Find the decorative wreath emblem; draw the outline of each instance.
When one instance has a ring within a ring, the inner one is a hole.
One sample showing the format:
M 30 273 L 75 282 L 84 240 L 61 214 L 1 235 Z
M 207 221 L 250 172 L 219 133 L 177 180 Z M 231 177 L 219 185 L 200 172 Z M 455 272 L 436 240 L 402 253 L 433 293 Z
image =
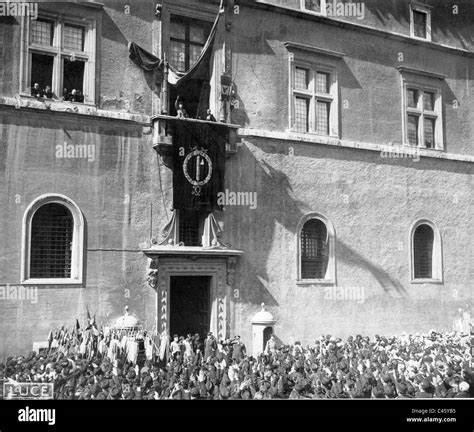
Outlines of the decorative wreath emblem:
M 201 186 L 207 184 L 211 178 L 213 169 L 212 162 L 210 158 L 207 154 L 207 150 L 201 149 L 194 147 L 189 154 L 187 154 L 184 160 L 183 165 L 183 170 L 185 177 L 193 186 L 193 195 L 199 196 L 201 192 Z M 188 171 L 188 164 L 195 159 L 196 169 L 195 178 L 191 177 Z M 201 179 L 201 167 L 205 165 L 206 162 L 208 166 L 208 171 L 207 176 L 203 179 Z

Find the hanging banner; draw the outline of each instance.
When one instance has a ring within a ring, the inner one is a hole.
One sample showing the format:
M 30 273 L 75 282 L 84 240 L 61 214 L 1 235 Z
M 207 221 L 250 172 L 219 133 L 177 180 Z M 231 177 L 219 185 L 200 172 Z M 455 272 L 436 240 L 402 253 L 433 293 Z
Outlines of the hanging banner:
M 209 211 L 222 210 L 222 206 L 217 204 L 218 193 L 224 191 L 225 164 L 225 151 L 227 132 L 227 127 L 218 123 L 204 123 L 181 120 L 172 122 L 173 149 L 173 209 Z

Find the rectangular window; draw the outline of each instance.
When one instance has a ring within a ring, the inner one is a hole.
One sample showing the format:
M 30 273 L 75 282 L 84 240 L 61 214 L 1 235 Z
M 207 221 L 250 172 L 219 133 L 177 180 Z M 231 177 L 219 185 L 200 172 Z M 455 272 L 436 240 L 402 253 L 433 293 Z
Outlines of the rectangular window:
M 337 111 L 336 107 L 337 93 L 337 86 L 335 78 L 335 71 L 331 72 L 317 67 L 307 67 L 297 64 L 293 66 L 292 89 L 293 94 L 292 107 L 292 129 L 297 132 L 308 133 L 313 133 L 326 136 L 333 135 L 337 135 Z
M 435 148 L 435 119 L 431 118 L 425 118 L 424 121 L 424 135 L 425 147 L 428 148 Z
M 326 6 L 327 0 L 300 0 L 300 8 L 303 10 L 319 14 L 321 14 L 325 15 L 326 10 Z
M 95 43 L 96 21 L 92 19 L 85 13 L 83 19 L 76 17 L 54 17 L 45 13 L 36 20 L 29 20 L 25 22 L 27 37 L 25 41 L 25 54 L 24 69 L 22 73 L 22 92 L 29 92 L 32 96 L 48 98 L 73 102 L 82 102 L 95 103 Z
M 38 20 L 31 21 L 31 44 L 34 44 L 48 46 L 53 46 L 54 22 L 50 21 L 38 19 Z
M 431 89 L 427 89 L 420 85 L 405 85 L 406 123 L 406 143 L 412 146 L 420 147 L 430 149 L 442 148 L 441 99 L 438 92 Z
M 64 27 L 64 49 L 72 51 L 84 51 L 84 42 L 85 28 L 80 26 L 66 25 Z
M 31 58 L 31 76 L 30 87 L 33 93 L 35 92 L 35 84 L 37 84 L 37 90 L 40 91 L 48 86 L 52 85 L 54 62 L 54 56 L 42 54 L 32 53 Z
M 316 133 L 323 135 L 329 135 L 329 109 L 330 103 L 322 101 L 317 101 L 316 108 Z
M 419 117 L 415 115 L 408 115 L 408 141 L 410 145 L 417 146 L 418 144 L 418 121 Z
M 410 6 L 410 32 L 411 36 L 416 38 L 423 39 L 431 41 L 431 11 L 428 6 L 416 3 L 412 3 Z
M 199 57 L 211 30 L 211 24 L 207 22 L 191 19 L 185 17 L 171 16 L 170 23 L 170 51 L 169 56 L 171 65 L 180 71 L 185 71 L 190 69 Z
M 295 97 L 295 129 L 299 132 L 309 132 L 309 100 L 305 98 L 299 97 Z

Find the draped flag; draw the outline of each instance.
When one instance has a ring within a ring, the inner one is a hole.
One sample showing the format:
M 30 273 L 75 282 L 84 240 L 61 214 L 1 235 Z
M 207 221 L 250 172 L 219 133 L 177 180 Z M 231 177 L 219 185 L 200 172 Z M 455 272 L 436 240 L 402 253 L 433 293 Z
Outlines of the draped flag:
M 225 149 L 227 133 L 227 128 L 223 125 L 218 123 L 190 122 L 182 120 L 172 122 L 172 131 L 173 141 L 172 145 L 173 163 L 173 205 L 174 209 L 205 211 L 223 210 L 217 201 L 218 193 L 224 191 L 225 165 Z

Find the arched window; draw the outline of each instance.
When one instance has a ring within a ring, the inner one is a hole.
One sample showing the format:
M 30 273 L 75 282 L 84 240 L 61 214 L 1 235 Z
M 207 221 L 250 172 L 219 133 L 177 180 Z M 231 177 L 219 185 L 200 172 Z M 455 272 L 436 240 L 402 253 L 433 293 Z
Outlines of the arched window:
M 334 230 L 332 226 L 322 215 L 311 214 L 303 217 L 298 230 L 298 281 L 314 283 L 312 282 L 335 283 L 334 241 Z
M 312 219 L 305 223 L 301 231 L 301 273 L 302 279 L 324 279 L 326 272 L 329 258 L 328 251 L 328 245 L 327 230 L 325 225 L 320 219 Z
M 73 201 L 61 195 L 44 195 L 33 202 L 26 210 L 23 223 L 22 274 L 22 282 L 27 283 L 43 284 L 82 283 L 83 243 L 83 229 L 84 225 L 82 213 Z
M 70 278 L 71 274 L 72 254 L 73 226 L 73 217 L 70 211 L 64 205 L 56 203 L 52 203 L 41 206 L 36 212 L 33 217 L 31 225 L 30 262 L 30 278 Z
M 435 225 L 428 221 L 424 220 L 416 223 L 413 227 L 411 233 L 412 270 L 412 281 L 435 281 L 442 282 L 441 237 L 438 230 Z

